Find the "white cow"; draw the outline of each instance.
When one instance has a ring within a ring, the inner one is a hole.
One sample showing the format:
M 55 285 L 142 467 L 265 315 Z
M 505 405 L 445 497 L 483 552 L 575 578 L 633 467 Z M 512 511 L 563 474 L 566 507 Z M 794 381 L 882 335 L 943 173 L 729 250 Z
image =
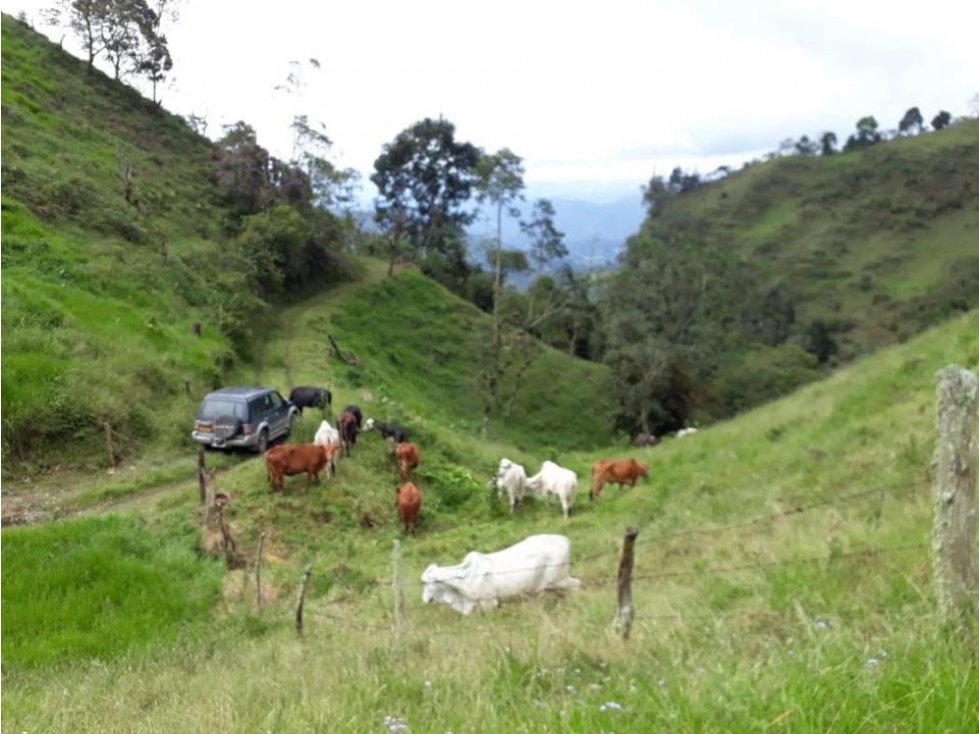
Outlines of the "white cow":
M 426 604 L 436 601 L 448 604 L 465 616 L 476 610 L 492 610 L 499 606 L 500 601 L 547 591 L 562 592 L 580 587 L 580 581 L 570 576 L 570 540 L 563 535 L 545 534 L 531 536 L 503 550 L 486 554 L 474 551 L 468 553 L 460 565 L 440 567 L 432 563 L 421 576 L 424 586 L 422 599 Z
M 545 494 L 553 494 L 559 499 L 564 517 L 569 517 L 577 489 L 577 476 L 574 471 L 562 467 L 551 461 L 544 461 L 539 472 L 527 480 L 527 487 L 533 492 Z
M 340 446 L 341 442 L 339 432 L 336 428 L 331 425 L 327 420 L 323 420 L 320 425 L 314 437 L 314 444 L 328 446 Z
M 676 432 L 676 438 L 681 438 L 685 436 L 697 433 L 697 428 L 693 427 L 683 428 Z
M 524 467 L 506 458 L 501 458 L 495 483 L 498 493 L 506 492 L 509 498 L 511 514 L 513 513 L 520 500 L 529 490 L 527 484 L 528 478 Z

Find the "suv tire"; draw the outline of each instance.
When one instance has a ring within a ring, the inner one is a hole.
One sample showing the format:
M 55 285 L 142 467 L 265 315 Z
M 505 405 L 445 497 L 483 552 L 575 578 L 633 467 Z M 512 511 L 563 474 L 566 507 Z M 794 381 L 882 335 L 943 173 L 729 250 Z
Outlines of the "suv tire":
M 258 441 L 256 444 L 255 449 L 258 454 L 263 455 L 268 450 L 269 444 L 269 437 L 267 429 L 263 429 L 259 435 Z
M 215 437 L 222 441 L 226 441 L 238 435 L 242 428 L 241 420 L 232 415 L 223 415 L 216 418 L 213 423 L 213 432 Z

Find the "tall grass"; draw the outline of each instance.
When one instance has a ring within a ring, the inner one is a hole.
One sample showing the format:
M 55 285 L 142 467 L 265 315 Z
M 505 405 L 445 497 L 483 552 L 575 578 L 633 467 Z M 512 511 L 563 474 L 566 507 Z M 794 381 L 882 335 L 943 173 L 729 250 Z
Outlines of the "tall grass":
M 141 652 L 176 640 L 182 629 L 201 627 L 215 601 L 222 571 L 213 563 L 202 563 L 195 552 L 192 525 L 174 522 L 155 528 L 133 517 L 118 516 L 70 521 L 38 527 L 6 529 L 3 533 L 4 556 L 2 633 L 4 674 L 80 659 L 108 660 L 131 652 Z

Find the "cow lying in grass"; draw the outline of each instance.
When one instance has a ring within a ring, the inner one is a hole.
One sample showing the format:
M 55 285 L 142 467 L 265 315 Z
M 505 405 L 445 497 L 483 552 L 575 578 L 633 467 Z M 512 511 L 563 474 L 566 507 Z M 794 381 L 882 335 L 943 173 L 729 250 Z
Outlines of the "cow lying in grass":
M 424 603 L 441 602 L 466 615 L 478 610 L 491 610 L 497 608 L 502 600 L 520 598 L 546 591 L 564 592 L 580 587 L 580 581 L 570 576 L 570 540 L 563 535 L 546 534 L 531 536 L 508 548 L 488 554 L 474 551 L 468 553 L 460 565 L 440 567 L 431 563 L 422 575 Z

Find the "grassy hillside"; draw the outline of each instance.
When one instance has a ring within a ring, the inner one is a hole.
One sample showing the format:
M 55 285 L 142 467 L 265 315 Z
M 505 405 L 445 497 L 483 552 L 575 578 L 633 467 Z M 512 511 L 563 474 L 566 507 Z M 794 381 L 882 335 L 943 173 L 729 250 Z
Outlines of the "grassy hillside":
M 929 467 L 934 437 L 935 370 L 953 362 L 979 370 L 979 312 L 974 311 L 899 347 L 890 348 L 776 403 L 687 437 L 636 452 L 603 449 L 557 456 L 583 478 L 594 458 L 632 453 L 651 463 L 651 478 L 631 490 L 609 487 L 597 503 L 580 496 L 568 522 L 551 503 L 529 501 L 512 519 L 482 484 L 487 471 L 503 453 L 535 466 L 545 455 L 474 437 L 439 420 L 420 420 L 423 461 L 417 479 L 425 495 L 422 527 L 415 537 L 403 538 L 393 510 L 394 469 L 378 437 L 366 434 L 334 480 L 306 491 L 303 478 L 290 478 L 285 495 L 270 495 L 261 463 L 250 459 L 222 465 L 215 482 L 233 497 L 225 512 L 244 557 L 253 565 L 260 532 L 266 533 L 262 610 L 255 608 L 254 568 L 229 573 L 210 625 L 171 644 L 162 632 L 148 650 L 120 645 L 96 663 L 66 651 L 59 665 L 10 654 L 4 656 L 4 731 L 128 731 L 138 722 L 147 728 L 383 731 L 393 716 L 418 731 L 674 731 L 971 731 L 978 722 L 979 690 L 974 674 L 979 647 L 974 631 L 949 636 L 936 617 L 929 558 L 931 515 Z M 456 563 L 469 548 L 495 549 L 535 532 L 565 532 L 573 541 L 573 571 L 584 587 L 555 606 L 543 599 L 507 605 L 491 616 L 465 618 L 421 603 L 418 576 L 430 562 Z M 611 633 L 617 558 L 622 529 L 639 526 L 634 587 L 636 621 L 627 644 Z M 169 532 L 192 519 L 196 485 L 189 479 L 128 507 L 153 520 L 148 532 Z M 391 547 L 400 538 L 406 573 L 406 630 L 399 638 L 392 633 Z M 39 528 L 4 532 L 5 579 L 35 572 L 18 546 L 49 531 Z M 16 626 L 4 615 L 4 634 L 46 645 L 49 638 L 85 640 L 84 630 Z M 295 589 L 304 564 L 313 568 L 301 641 L 292 630 Z M 415 387 L 393 379 L 388 389 L 410 399 Z
M 107 421 L 118 434 L 116 445 L 122 456 L 130 456 L 151 437 L 171 447 L 185 435 L 177 413 L 170 411 L 188 383 L 196 393 L 219 382 L 233 354 L 219 331 L 219 313 L 234 293 L 234 271 L 219 248 L 218 235 L 221 211 L 213 202 L 212 145 L 177 118 L 97 71 L 86 75 L 84 64 L 4 14 L 2 21 L 2 217 L 3 427 L 4 473 L 54 465 L 81 464 L 101 454 L 102 423 Z M 203 336 L 196 340 L 190 332 L 193 322 L 203 323 Z M 133 182 L 128 202 L 125 189 L 125 171 Z
M 790 156 L 751 166 L 717 182 L 667 200 L 658 219 L 665 222 L 677 216 L 692 219 L 705 241 L 729 243 L 794 299 L 799 326 L 821 319 L 832 326 L 843 361 L 905 338 L 979 302 L 979 122 L 972 118 L 941 131 L 895 140 L 860 151 L 826 157 Z M 643 226 L 656 227 L 656 217 Z

